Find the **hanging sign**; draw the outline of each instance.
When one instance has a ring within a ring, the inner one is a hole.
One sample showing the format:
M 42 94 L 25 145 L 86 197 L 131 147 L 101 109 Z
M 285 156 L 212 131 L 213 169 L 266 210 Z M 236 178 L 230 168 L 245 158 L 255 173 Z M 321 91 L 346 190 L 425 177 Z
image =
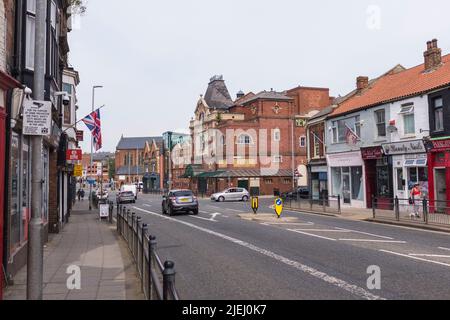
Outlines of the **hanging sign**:
M 69 161 L 81 161 L 82 159 L 82 150 L 78 149 L 68 149 L 66 153 L 66 160 Z

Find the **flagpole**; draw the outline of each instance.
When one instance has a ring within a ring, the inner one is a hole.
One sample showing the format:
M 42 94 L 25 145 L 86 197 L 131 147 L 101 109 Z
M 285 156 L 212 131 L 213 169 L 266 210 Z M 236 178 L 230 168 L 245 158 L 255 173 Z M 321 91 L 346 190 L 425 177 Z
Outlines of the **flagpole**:
M 93 161 L 93 143 L 94 137 L 92 131 L 91 134 L 91 155 L 90 159 L 91 177 L 92 179 Z M 95 104 L 95 89 L 99 88 L 103 88 L 103 86 L 94 85 L 92 89 L 92 112 L 94 112 Z M 89 203 L 89 209 L 91 212 L 92 208 L 92 184 L 90 181 L 89 186 L 90 184 Z

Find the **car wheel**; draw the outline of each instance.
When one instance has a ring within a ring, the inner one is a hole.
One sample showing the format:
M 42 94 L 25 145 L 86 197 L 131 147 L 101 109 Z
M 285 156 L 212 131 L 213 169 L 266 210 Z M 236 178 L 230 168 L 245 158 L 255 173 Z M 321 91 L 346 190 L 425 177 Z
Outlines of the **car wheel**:
M 199 214 L 199 210 L 197 209 L 193 211 L 193 215 L 198 215 Z
M 218 201 L 220 202 L 224 202 L 225 200 L 226 199 L 222 196 L 220 197 L 219 197 Z
M 168 213 L 166 211 L 164 205 L 162 205 L 162 214 L 165 215 Z
M 247 202 L 249 200 L 248 196 L 243 196 L 242 200 L 243 202 Z
M 173 216 L 173 210 L 170 206 L 168 209 L 169 210 L 168 213 L 169 216 Z

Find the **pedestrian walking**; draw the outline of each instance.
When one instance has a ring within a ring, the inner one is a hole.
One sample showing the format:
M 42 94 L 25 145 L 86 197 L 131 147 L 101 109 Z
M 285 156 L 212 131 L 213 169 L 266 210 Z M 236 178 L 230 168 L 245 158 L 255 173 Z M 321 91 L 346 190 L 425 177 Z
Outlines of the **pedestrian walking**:
M 80 192 L 80 193 L 82 200 L 83 201 L 84 201 L 85 193 L 86 192 L 82 189 Z
M 81 199 L 81 190 L 80 188 L 77 192 L 78 200 L 80 203 Z
M 413 213 L 409 216 L 413 217 L 420 218 L 420 216 L 419 212 L 422 195 L 422 192 L 419 184 L 415 184 L 412 190 L 411 191 L 410 196 L 413 207 Z

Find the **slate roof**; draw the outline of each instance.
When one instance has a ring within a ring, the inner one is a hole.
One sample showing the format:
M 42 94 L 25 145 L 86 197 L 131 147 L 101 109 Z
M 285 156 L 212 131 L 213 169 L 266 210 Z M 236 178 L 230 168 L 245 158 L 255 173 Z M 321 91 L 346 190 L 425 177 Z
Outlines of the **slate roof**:
M 151 142 L 154 140 L 157 142 L 163 141 L 163 137 L 122 137 L 118 144 L 116 148 L 116 150 L 129 150 L 144 149 L 145 147 L 146 142 Z
M 426 67 L 422 64 L 412 68 L 397 72 L 392 72 L 385 74 L 371 83 L 368 88 L 357 94 L 340 104 L 338 108 L 333 111 L 332 116 L 336 116 L 386 103 L 397 101 L 429 92 L 450 85 L 450 54 L 442 57 L 442 66 L 431 72 L 424 72 Z
M 259 99 L 270 100 L 286 101 L 295 100 L 291 97 L 287 96 L 285 92 L 267 91 L 263 91 L 243 101 L 239 101 L 240 105 L 248 103 Z
M 145 174 L 145 170 L 143 166 L 140 166 L 138 169 L 137 166 L 129 166 L 131 167 L 125 166 L 121 166 L 123 167 L 116 168 L 116 175 L 136 175 L 137 169 L 138 171 L 138 175 L 143 175 Z
M 211 78 L 204 98 L 209 107 L 213 109 L 223 109 L 227 110 L 233 105 L 233 101 L 227 88 L 224 81 L 222 76 L 215 76 Z

